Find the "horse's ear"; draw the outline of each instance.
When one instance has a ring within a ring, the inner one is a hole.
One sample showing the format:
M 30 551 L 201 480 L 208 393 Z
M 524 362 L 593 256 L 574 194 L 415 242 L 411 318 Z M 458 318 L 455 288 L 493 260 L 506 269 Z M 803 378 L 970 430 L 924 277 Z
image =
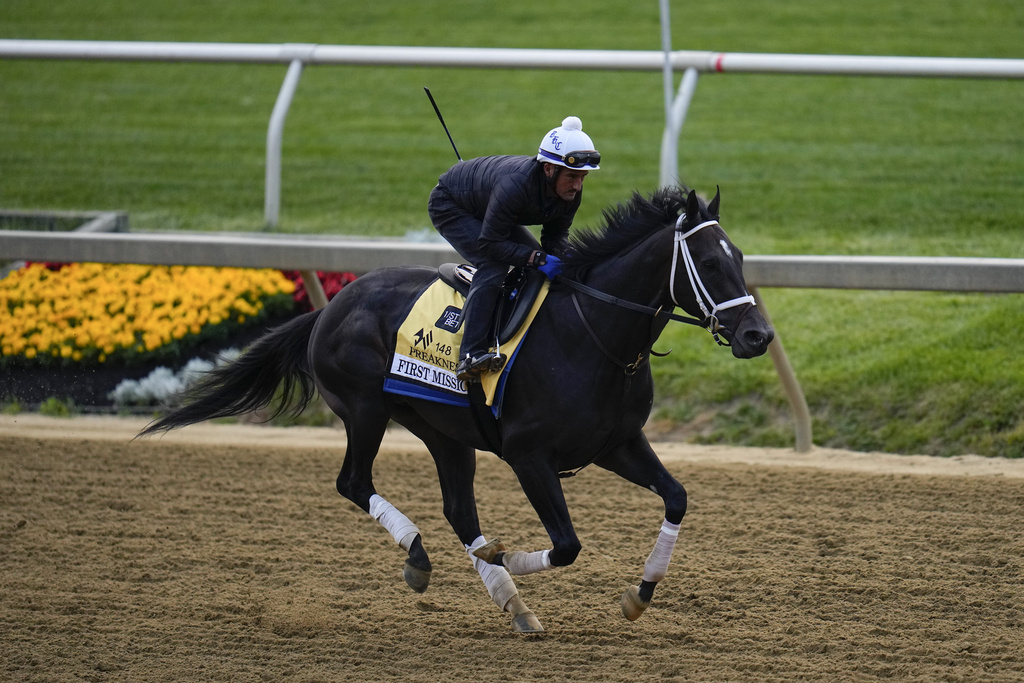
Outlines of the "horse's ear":
M 712 201 L 708 205 L 707 209 L 710 217 L 717 219 L 719 218 L 720 189 L 717 185 L 716 185 L 716 194 Z
M 698 220 L 700 215 L 700 206 L 696 191 L 691 189 L 687 198 L 686 211 L 687 217 L 693 221 Z

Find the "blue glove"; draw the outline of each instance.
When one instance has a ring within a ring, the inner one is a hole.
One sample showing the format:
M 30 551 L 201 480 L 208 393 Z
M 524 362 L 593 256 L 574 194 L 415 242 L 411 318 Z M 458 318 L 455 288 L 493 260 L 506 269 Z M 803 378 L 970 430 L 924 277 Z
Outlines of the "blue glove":
M 562 270 L 562 261 L 556 256 L 552 255 L 548 255 L 545 263 L 537 268 L 547 276 L 549 280 L 553 280 L 556 276 L 560 274 Z

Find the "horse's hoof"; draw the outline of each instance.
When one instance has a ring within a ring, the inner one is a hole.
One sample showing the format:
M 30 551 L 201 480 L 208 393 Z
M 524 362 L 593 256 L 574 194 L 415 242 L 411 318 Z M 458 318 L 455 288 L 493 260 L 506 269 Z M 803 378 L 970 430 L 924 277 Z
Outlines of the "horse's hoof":
M 533 612 L 523 612 L 513 617 L 512 622 L 512 627 L 514 632 L 527 634 L 540 633 L 544 631 L 543 627 Z
M 506 551 L 506 547 L 500 540 L 496 538 L 473 550 L 473 555 L 478 558 L 483 560 L 488 563 L 492 563 L 493 559 L 498 553 Z
M 404 567 L 403 574 L 406 582 L 411 589 L 418 593 L 422 593 L 426 591 L 428 587 L 432 571 L 419 569 L 406 561 Z
M 634 621 L 642 615 L 650 603 L 642 601 L 639 595 L 639 588 L 636 586 L 631 586 L 622 594 L 621 603 L 622 612 L 627 620 Z

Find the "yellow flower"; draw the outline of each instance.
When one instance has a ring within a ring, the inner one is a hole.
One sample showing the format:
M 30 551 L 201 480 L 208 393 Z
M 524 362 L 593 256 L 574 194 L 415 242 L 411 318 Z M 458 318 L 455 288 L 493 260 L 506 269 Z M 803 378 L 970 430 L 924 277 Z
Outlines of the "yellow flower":
M 221 325 L 230 320 L 240 324 L 264 310 L 264 297 L 294 292 L 294 284 L 276 270 L 172 266 L 70 264 L 53 272 L 38 262 L 10 274 L 0 282 L 0 346 L 4 354 L 31 359 L 41 354 L 78 360 L 92 357 L 103 361 L 116 352 L 132 354 L 151 351 L 190 334 L 199 336 L 207 327 Z

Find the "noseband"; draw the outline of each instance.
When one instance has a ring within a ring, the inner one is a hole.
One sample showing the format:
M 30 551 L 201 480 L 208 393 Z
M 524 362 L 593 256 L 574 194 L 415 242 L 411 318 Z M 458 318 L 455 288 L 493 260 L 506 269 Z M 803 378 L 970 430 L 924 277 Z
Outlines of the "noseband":
M 704 316 L 703 319 L 691 318 L 618 298 L 561 275 L 555 279 L 575 290 L 597 299 L 616 306 L 651 315 L 657 320 L 661 318 L 690 324 L 707 329 L 719 345 L 730 346 L 728 342 L 722 339 L 719 333 L 723 328 L 716 317 L 719 311 L 749 303 L 750 307 L 741 313 L 737 323 L 757 304 L 750 294 L 720 303 L 715 303 L 700 277 L 690 252 L 686 239 L 706 227 L 720 224 L 714 220 L 706 221 L 683 233 L 680 225 L 686 219 L 684 214 L 677 219 L 673 248 L 673 256 L 669 287 L 670 295 L 674 304 L 682 309 L 675 293 L 675 281 L 679 255 L 682 254 L 688 278 L 695 300 Z M 627 375 L 635 374 L 645 361 L 642 351 L 636 361 L 628 364 L 619 360 L 603 345 L 585 317 L 574 292 L 571 297 L 577 312 L 585 328 L 604 354 L 625 370 Z M 652 332 L 652 344 L 657 333 Z M 652 351 L 656 355 L 667 355 Z
M 682 223 L 685 219 L 685 213 L 677 219 L 674 241 L 669 291 L 672 299 L 676 306 L 682 307 L 676 296 L 675 286 L 678 258 L 681 253 L 694 298 L 704 317 L 702 326 L 710 332 L 719 345 L 730 345 L 718 335 L 722 328 L 717 317 L 719 311 L 745 304 L 756 306 L 754 298 L 749 294 L 720 303 L 715 303 L 700 277 L 686 240 L 707 226 L 720 226 L 717 220 L 711 220 L 702 222 L 684 233 L 682 229 Z

